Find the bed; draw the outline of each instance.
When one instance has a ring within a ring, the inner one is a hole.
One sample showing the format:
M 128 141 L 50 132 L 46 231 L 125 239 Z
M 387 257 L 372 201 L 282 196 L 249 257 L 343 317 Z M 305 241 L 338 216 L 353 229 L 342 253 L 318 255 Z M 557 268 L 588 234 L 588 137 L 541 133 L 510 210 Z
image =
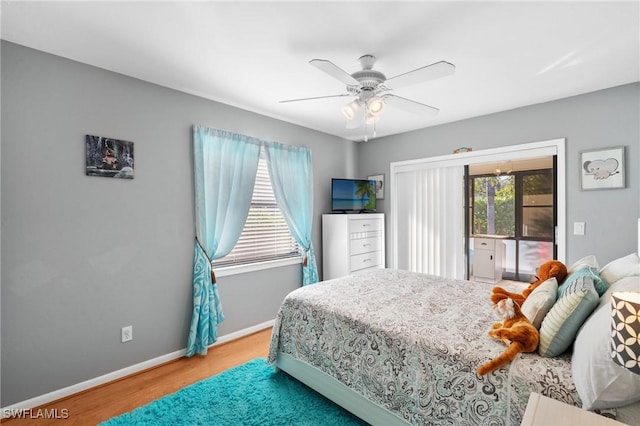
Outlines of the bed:
M 521 354 L 511 363 L 483 377 L 476 375 L 476 368 L 503 352 L 505 345 L 486 335 L 495 320 L 489 299 L 492 285 L 474 282 L 454 280 L 397 270 L 376 269 L 296 289 L 285 298 L 277 316 L 273 331 L 268 361 L 371 424 L 458 425 L 519 425 L 532 391 L 572 405 L 582 405 L 572 378 L 570 353 L 555 357 L 543 357 L 535 353 Z

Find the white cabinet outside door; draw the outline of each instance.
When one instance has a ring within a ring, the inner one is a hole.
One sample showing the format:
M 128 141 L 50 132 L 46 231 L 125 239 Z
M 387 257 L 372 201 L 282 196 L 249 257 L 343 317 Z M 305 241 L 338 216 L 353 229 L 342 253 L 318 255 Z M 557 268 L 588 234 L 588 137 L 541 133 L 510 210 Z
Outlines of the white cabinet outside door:
M 475 236 L 474 242 L 473 277 L 477 281 L 496 283 L 502 279 L 503 262 L 504 252 L 504 243 L 499 236 Z

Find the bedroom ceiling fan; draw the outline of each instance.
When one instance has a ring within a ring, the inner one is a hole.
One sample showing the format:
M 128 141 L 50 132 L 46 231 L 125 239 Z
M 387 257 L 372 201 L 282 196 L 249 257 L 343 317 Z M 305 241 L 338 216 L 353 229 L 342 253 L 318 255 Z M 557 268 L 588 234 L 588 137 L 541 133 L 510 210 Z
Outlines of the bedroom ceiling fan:
M 373 125 L 373 134 L 375 138 L 375 126 L 387 104 L 411 113 L 424 116 L 435 116 L 440 109 L 422 103 L 388 93 L 391 90 L 435 79 L 453 74 L 456 66 L 445 61 L 438 62 L 389 78 L 379 71 L 372 69 L 377 59 L 372 55 L 363 55 L 359 59 L 362 69 L 351 74 L 348 73 L 328 60 L 320 59 L 313 59 L 309 63 L 315 67 L 346 85 L 346 93 L 324 96 L 294 99 L 279 101 L 283 103 L 303 101 L 339 97 L 355 97 L 341 108 L 348 121 L 347 128 L 354 129 L 365 125 L 365 143 L 368 139 L 367 134 L 368 126 Z

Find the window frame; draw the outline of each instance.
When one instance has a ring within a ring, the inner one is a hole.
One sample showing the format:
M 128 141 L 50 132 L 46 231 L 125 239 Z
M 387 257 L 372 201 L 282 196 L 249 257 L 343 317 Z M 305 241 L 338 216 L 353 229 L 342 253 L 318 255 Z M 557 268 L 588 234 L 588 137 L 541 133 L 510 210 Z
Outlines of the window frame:
M 554 206 L 556 202 L 555 195 L 556 191 L 554 181 L 555 168 L 549 169 L 537 169 L 517 172 L 516 183 L 516 238 L 520 240 L 529 241 L 533 241 L 554 242 L 554 230 L 556 226 L 555 208 Z M 550 172 L 551 182 L 551 204 L 539 205 L 525 205 L 524 201 L 525 193 L 525 184 L 524 180 L 526 176 L 539 175 Z M 552 213 L 551 218 L 553 223 L 550 237 L 532 236 L 524 236 L 522 227 L 524 224 L 524 215 L 525 209 L 536 209 L 539 208 L 552 208 Z
M 212 266 L 217 278 L 218 277 L 231 276 L 233 275 L 281 267 L 298 264 L 302 264 L 302 256 L 294 257 L 281 259 L 277 259 L 258 262 L 235 265 L 222 266 L 218 267 Z

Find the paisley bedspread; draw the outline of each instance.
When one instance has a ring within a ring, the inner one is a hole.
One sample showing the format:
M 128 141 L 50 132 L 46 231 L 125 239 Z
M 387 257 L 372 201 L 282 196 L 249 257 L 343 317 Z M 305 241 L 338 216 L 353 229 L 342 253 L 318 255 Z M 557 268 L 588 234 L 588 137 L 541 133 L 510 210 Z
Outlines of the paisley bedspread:
M 488 337 L 487 332 L 495 320 L 489 299 L 492 285 L 454 280 L 397 270 L 378 269 L 301 288 L 289 294 L 284 301 L 276 318 L 268 361 L 274 364 L 278 352 L 286 353 L 341 381 L 354 391 L 416 425 L 520 425 L 530 392 L 537 392 L 572 405 L 581 405 L 571 376 L 570 355 L 553 358 L 543 358 L 535 353 L 521 354 L 511 363 L 483 377 L 478 376 L 475 371 L 479 366 L 500 354 L 505 348 L 503 343 Z

